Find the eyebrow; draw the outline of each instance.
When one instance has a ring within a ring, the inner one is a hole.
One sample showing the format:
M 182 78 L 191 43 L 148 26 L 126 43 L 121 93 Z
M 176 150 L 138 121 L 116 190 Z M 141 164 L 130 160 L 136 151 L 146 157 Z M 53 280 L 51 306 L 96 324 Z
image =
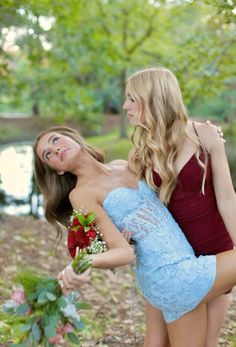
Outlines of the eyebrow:
M 132 98 L 135 99 L 135 98 L 132 94 L 128 93 L 127 96 Z
M 42 153 L 42 157 L 46 162 L 47 159 L 45 155 L 47 151 L 48 150 L 44 150 Z M 48 145 L 50 143 L 52 139 L 55 135 L 54 133 L 53 135 L 52 135 L 49 137 L 47 143 L 48 141 Z

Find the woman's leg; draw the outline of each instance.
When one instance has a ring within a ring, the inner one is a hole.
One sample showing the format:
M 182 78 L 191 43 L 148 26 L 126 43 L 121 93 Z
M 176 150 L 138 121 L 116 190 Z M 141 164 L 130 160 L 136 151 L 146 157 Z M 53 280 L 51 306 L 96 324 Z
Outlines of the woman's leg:
M 198 305 L 195 309 L 178 319 L 171 323 L 167 323 L 167 328 L 171 347 L 204 347 L 205 345 L 207 324 L 206 309 L 206 305 Z
M 207 304 L 207 327 L 206 342 L 205 347 L 217 347 L 221 327 L 222 328 L 227 310 L 230 296 L 230 294 L 225 295 L 225 294 L 218 297 Z
M 161 311 L 156 308 L 153 307 L 150 303 L 146 302 L 145 314 L 146 322 L 146 333 L 145 338 L 144 347 L 169 347 L 169 341 L 166 324 L 163 318 Z
M 206 331 L 206 326 L 207 322 L 205 305 L 199 305 L 199 306 L 187 314 L 172 323 L 167 324 L 167 328 L 171 347 L 205 347 Z M 236 283 L 236 251 L 234 250 L 221 253 L 216 256 L 217 260 L 216 278 L 212 287 L 208 293 L 201 302 L 201 304 L 209 303 L 232 288 Z
M 206 296 L 202 299 L 201 303 L 205 304 L 211 301 L 221 295 L 222 295 L 229 290 L 235 285 L 236 285 L 236 253 L 235 249 L 230 251 L 224 252 L 217 255 L 216 256 L 217 261 L 216 268 L 216 277 L 214 283 L 212 287 Z

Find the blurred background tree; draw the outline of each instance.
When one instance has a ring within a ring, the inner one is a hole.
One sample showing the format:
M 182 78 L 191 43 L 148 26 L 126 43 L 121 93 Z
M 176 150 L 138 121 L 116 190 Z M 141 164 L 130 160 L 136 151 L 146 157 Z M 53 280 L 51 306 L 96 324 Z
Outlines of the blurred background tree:
M 52 122 L 62 122 L 69 118 L 76 118 L 87 133 L 100 133 L 104 112 L 120 114 L 120 137 L 126 137 L 126 122 L 121 108 L 124 97 L 125 81 L 129 74 L 140 68 L 152 66 L 163 65 L 173 70 L 179 78 L 185 101 L 191 113 L 197 117 L 202 116 L 217 118 L 228 121 L 234 119 L 236 110 L 235 99 L 235 73 L 236 67 L 234 61 L 236 45 L 235 7 L 232 0 L 201 0 L 197 1 L 185 0 L 69 0 L 67 2 L 50 0 L 37 1 L 33 0 L 2 0 L 0 6 L 0 88 L 0 112 L 17 110 L 34 116 L 50 118 Z

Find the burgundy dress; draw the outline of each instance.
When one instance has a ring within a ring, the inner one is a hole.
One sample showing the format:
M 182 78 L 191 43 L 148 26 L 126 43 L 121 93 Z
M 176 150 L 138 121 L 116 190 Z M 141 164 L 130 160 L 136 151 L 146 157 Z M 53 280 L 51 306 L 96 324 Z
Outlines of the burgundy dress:
M 194 154 L 187 163 L 183 167 L 178 176 L 178 182 L 172 194 L 168 207 L 169 210 L 187 238 L 197 256 L 202 255 L 210 255 L 229 250 L 233 248 L 233 243 L 220 214 L 218 210 L 214 190 L 210 160 L 209 157 L 207 168 L 207 173 L 205 185 L 205 194 L 203 195 L 201 191 L 201 188 L 203 176 L 203 170 L 199 165 Z M 153 174 L 154 184 L 158 187 L 160 186 L 161 182 L 160 176 L 154 171 Z M 202 150 L 200 158 L 204 158 L 204 154 Z

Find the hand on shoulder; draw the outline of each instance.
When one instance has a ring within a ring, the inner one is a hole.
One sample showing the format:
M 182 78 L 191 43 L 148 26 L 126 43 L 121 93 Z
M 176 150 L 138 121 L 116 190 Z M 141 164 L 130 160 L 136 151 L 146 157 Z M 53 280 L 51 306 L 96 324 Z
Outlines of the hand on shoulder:
M 223 133 L 221 129 L 221 127 L 219 127 L 213 124 L 209 121 L 204 122 L 206 123 L 200 123 L 196 122 L 194 123 L 201 142 L 206 148 L 209 153 L 211 152 L 213 148 L 220 146 L 221 147 L 224 145 L 225 141 L 223 137 Z

